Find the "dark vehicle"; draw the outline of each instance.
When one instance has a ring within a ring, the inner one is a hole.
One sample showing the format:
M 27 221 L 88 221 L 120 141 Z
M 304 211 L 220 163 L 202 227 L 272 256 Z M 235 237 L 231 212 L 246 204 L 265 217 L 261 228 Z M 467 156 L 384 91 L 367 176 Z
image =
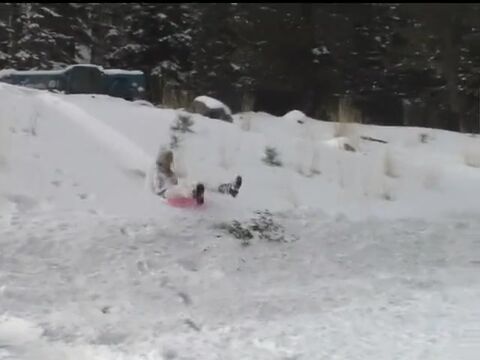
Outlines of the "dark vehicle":
M 72 65 L 63 70 L 19 71 L 4 71 L 0 76 L 0 81 L 15 85 L 61 92 L 68 94 L 103 94 L 126 99 L 131 101 L 145 99 L 146 93 L 145 91 L 146 83 L 144 72 L 136 70 L 132 71 L 127 70 L 105 69 L 101 67 L 93 65 Z

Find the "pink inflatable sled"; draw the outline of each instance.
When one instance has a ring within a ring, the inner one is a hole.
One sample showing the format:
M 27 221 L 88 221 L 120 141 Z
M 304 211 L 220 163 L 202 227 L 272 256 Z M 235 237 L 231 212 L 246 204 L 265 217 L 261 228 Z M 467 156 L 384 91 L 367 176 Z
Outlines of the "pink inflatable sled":
M 197 202 L 194 198 L 184 197 L 179 197 L 175 198 L 171 198 L 167 199 L 167 203 L 171 206 L 183 208 L 193 208 L 203 206 L 204 204 L 201 205 L 197 203 Z

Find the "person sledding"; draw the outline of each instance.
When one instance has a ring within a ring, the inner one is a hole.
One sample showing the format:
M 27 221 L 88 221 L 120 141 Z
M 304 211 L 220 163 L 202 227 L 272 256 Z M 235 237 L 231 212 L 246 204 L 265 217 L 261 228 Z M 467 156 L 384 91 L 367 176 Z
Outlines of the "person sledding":
M 172 151 L 162 147 L 156 159 L 153 173 L 151 177 L 151 190 L 157 195 L 169 200 L 173 204 L 185 204 L 194 203 L 201 206 L 205 201 L 204 196 L 206 187 L 204 183 L 199 182 L 191 183 L 179 183 L 179 179 L 172 168 L 174 161 L 174 156 Z M 237 196 L 242 185 L 243 180 L 241 176 L 237 176 L 231 183 L 224 183 L 212 186 L 208 186 L 208 190 L 235 197 Z

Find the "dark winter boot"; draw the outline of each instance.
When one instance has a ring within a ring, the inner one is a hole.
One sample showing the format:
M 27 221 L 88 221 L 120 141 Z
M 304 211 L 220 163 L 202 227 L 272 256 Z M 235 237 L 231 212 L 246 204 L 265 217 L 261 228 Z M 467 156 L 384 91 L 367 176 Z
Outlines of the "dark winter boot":
M 202 205 L 204 202 L 204 198 L 205 188 L 203 184 L 202 183 L 198 183 L 194 189 L 192 194 L 194 199 L 196 200 L 197 204 Z
M 239 190 L 242 185 L 242 178 L 241 176 L 237 176 L 234 182 L 225 184 L 221 184 L 218 189 L 219 192 L 225 194 L 229 194 L 233 197 L 237 197 Z

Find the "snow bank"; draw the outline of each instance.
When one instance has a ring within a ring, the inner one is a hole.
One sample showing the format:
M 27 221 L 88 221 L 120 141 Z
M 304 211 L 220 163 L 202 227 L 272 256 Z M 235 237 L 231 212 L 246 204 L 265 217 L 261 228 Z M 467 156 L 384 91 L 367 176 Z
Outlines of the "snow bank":
M 104 69 L 103 72 L 110 75 L 143 75 L 143 72 L 139 70 L 131 70 L 113 69 Z
M 306 120 L 306 115 L 302 112 L 298 110 L 292 110 L 283 116 L 284 119 L 289 122 L 296 122 L 301 124 L 305 122 Z

